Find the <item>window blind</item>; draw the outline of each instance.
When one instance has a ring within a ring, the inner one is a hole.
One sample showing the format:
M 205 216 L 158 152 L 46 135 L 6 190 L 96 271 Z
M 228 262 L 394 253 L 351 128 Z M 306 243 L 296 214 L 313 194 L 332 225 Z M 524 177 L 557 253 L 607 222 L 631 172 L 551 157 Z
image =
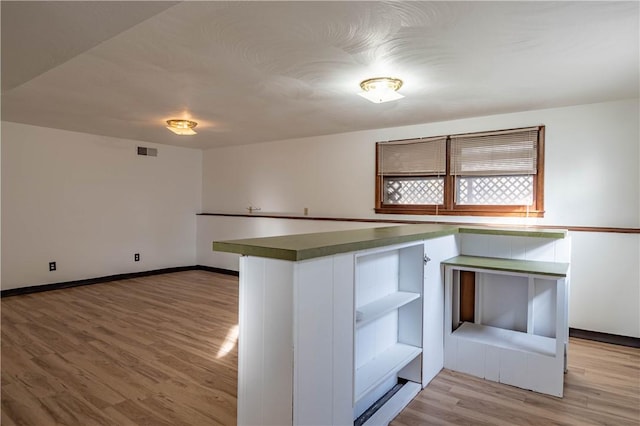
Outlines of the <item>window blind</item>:
M 451 175 L 475 176 L 520 175 L 533 175 L 537 173 L 537 156 L 538 128 L 516 129 L 518 130 L 451 136 Z
M 445 175 L 446 171 L 446 137 L 438 137 L 436 138 L 383 142 L 378 143 L 378 175 L 391 176 Z

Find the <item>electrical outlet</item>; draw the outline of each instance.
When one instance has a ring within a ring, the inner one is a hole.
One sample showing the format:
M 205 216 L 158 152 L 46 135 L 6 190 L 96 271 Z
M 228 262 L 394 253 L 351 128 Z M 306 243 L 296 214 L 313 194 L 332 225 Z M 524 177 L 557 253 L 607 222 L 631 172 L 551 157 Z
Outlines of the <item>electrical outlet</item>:
M 56 271 L 56 263 L 54 260 L 53 262 L 49 262 L 49 271 Z
M 135 253 L 134 256 L 134 261 L 136 262 L 140 261 L 140 255 L 139 253 Z

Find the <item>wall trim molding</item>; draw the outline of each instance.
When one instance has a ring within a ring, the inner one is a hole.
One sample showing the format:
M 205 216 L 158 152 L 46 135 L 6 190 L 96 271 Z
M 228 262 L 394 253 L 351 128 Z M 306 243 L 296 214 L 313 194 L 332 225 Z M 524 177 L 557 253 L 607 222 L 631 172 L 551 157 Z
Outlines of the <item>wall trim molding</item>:
M 200 270 L 234 276 L 239 276 L 239 272 L 220 268 L 200 265 L 194 265 L 192 266 L 172 267 L 153 270 L 130 273 L 126 273 L 100 277 L 56 283 L 55 283 L 8 289 L 0 291 L 0 297 L 5 297 L 28 294 L 74 287 L 136 278 L 178 272 L 196 270 Z
M 239 271 L 232 270 L 215 267 L 201 265 L 197 265 L 193 267 L 193 270 L 202 270 L 210 272 L 217 273 L 234 276 L 239 277 Z
M 378 219 L 356 218 L 324 217 L 271 214 L 221 213 L 197 213 L 196 216 L 215 216 L 238 217 L 265 218 L 301 220 L 328 221 L 354 222 L 373 223 L 406 224 L 427 224 L 450 225 L 475 226 L 500 227 L 535 229 L 560 229 L 579 232 L 619 233 L 630 234 L 640 234 L 640 228 L 626 227 L 606 227 L 559 225 L 527 225 L 501 224 L 494 224 L 471 222 L 458 222 L 423 220 Z
M 569 336 L 582 339 L 595 341 L 605 343 L 618 345 L 636 348 L 640 348 L 640 338 L 618 335 L 607 333 L 586 330 L 571 328 L 569 328 Z

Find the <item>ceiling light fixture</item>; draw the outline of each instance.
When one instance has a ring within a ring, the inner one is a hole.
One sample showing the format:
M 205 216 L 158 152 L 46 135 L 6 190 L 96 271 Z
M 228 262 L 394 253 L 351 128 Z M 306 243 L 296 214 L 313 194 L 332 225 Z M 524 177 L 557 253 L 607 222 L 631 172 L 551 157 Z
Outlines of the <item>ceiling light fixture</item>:
M 192 129 L 197 126 L 197 122 L 183 119 L 171 119 L 166 121 L 167 125 L 167 129 L 168 129 L 178 135 L 194 135 L 197 133 Z
M 363 91 L 357 94 L 374 103 L 381 103 L 395 100 L 403 98 L 404 96 L 397 92 L 401 88 L 403 83 L 400 79 L 388 77 L 377 77 L 368 79 L 361 82 L 360 86 Z

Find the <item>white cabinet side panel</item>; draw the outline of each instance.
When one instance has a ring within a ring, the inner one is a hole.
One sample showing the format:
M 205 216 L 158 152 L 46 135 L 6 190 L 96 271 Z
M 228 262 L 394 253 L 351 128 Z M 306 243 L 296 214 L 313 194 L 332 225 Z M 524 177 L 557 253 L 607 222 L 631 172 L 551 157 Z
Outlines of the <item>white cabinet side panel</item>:
M 527 331 L 528 283 L 528 277 L 483 272 L 477 274 L 479 286 L 478 285 L 480 305 L 476 307 L 481 312 L 481 323 L 485 325 L 524 332 Z
M 550 357 L 542 355 L 526 353 L 527 361 L 527 388 L 539 392 L 560 397 L 563 395 L 563 383 L 564 379 L 563 368 L 563 360 L 555 357 Z
M 487 236 L 488 251 L 483 255 L 489 257 L 504 258 L 508 259 L 512 258 L 512 249 L 513 241 L 511 236 L 490 235 L 492 236 Z
M 239 329 L 238 352 L 238 395 L 237 418 L 238 425 L 249 425 L 260 424 L 262 417 L 262 405 L 261 392 L 264 383 L 262 375 L 263 368 L 262 361 L 263 342 L 261 332 L 261 328 L 255 327 L 254 323 L 262 321 L 263 312 L 262 293 L 264 286 L 264 259 L 241 257 L 240 262 L 239 295 Z
M 569 237 L 562 239 L 556 239 L 532 237 L 489 235 L 463 234 L 459 236 L 461 243 L 461 250 L 460 254 L 464 255 L 488 257 L 542 261 L 570 262 L 571 242 Z
M 533 321 L 533 334 L 554 338 L 556 334 L 556 315 L 557 303 L 556 299 L 557 287 L 556 281 L 535 278 L 534 281 L 534 288 L 533 307 L 532 312 L 534 316 Z
M 292 402 L 293 382 L 293 262 L 268 259 L 265 265 L 264 308 L 266 315 L 264 316 L 263 333 L 266 350 L 264 360 L 264 371 L 265 389 L 263 399 L 263 412 L 267 421 L 262 424 L 276 425 L 291 424 L 293 412 Z
M 349 424 L 352 420 L 353 412 L 354 342 L 354 323 L 355 319 L 354 308 L 354 258 L 352 254 L 334 256 L 333 269 L 333 372 L 333 425 Z
M 457 352 L 456 357 L 457 371 L 472 375 L 477 377 L 484 378 L 485 376 L 485 358 L 486 354 L 485 350 L 487 345 L 462 338 L 458 338 Z
M 444 354 L 443 367 L 449 369 L 456 370 L 457 366 L 456 360 L 457 356 L 457 338 L 452 334 L 453 328 L 452 324 L 453 310 L 452 308 L 454 271 L 451 266 L 444 266 L 445 288 L 444 315 L 444 324 L 443 329 L 444 341 L 443 356 Z M 425 347 L 423 347 L 423 359 L 428 356 L 430 351 L 427 347 L 429 341 L 437 337 L 434 332 L 430 332 L 430 338 L 426 333 L 427 328 L 431 329 L 431 325 L 427 327 L 426 315 L 425 317 Z M 423 375 L 429 366 L 425 360 L 423 371 Z M 423 385 L 426 383 L 423 376 Z
M 525 260 L 540 261 L 552 262 L 555 261 L 555 240 L 546 238 L 528 238 L 526 248 L 526 256 Z
M 330 256 L 297 263 L 295 269 L 295 338 L 296 344 L 294 366 L 294 425 L 330 425 L 333 420 L 333 320 L 333 261 Z
M 499 382 L 530 390 L 528 379 L 527 362 L 527 354 L 523 352 L 509 349 L 504 349 L 500 348 L 500 355 L 499 359 L 500 371 L 499 373 L 500 377 Z
M 567 235 L 565 238 L 556 240 L 555 245 L 555 262 L 559 262 L 570 263 L 571 261 L 571 236 Z
M 423 329 L 423 358 L 422 387 L 426 386 L 440 371 L 444 365 L 444 320 L 445 314 L 444 310 L 445 304 L 444 268 L 441 264 L 442 261 L 458 255 L 460 250 L 457 236 L 453 235 L 425 241 L 425 255 L 431 259 L 424 267 Z
M 385 295 L 398 291 L 399 265 L 399 254 L 398 250 L 390 250 L 358 257 L 357 262 L 356 285 L 356 302 L 357 306 L 362 306 L 372 302 Z
M 239 323 L 238 416 L 238 425 L 284 425 L 292 423 L 292 388 L 293 372 L 292 314 L 293 264 L 289 262 L 251 257 L 241 257 L 240 262 Z
M 459 234 L 460 241 L 461 253 L 459 253 L 463 255 L 476 256 L 487 256 L 489 249 L 489 240 L 488 236 L 484 235 L 472 234 Z
M 500 351 L 501 349 L 495 346 L 487 345 L 485 347 L 485 357 L 484 374 L 484 378 L 492 381 L 499 382 L 500 376 Z
M 530 237 L 513 236 L 515 237 L 511 237 L 511 259 L 515 259 L 524 260 L 526 259 L 526 248 Z

